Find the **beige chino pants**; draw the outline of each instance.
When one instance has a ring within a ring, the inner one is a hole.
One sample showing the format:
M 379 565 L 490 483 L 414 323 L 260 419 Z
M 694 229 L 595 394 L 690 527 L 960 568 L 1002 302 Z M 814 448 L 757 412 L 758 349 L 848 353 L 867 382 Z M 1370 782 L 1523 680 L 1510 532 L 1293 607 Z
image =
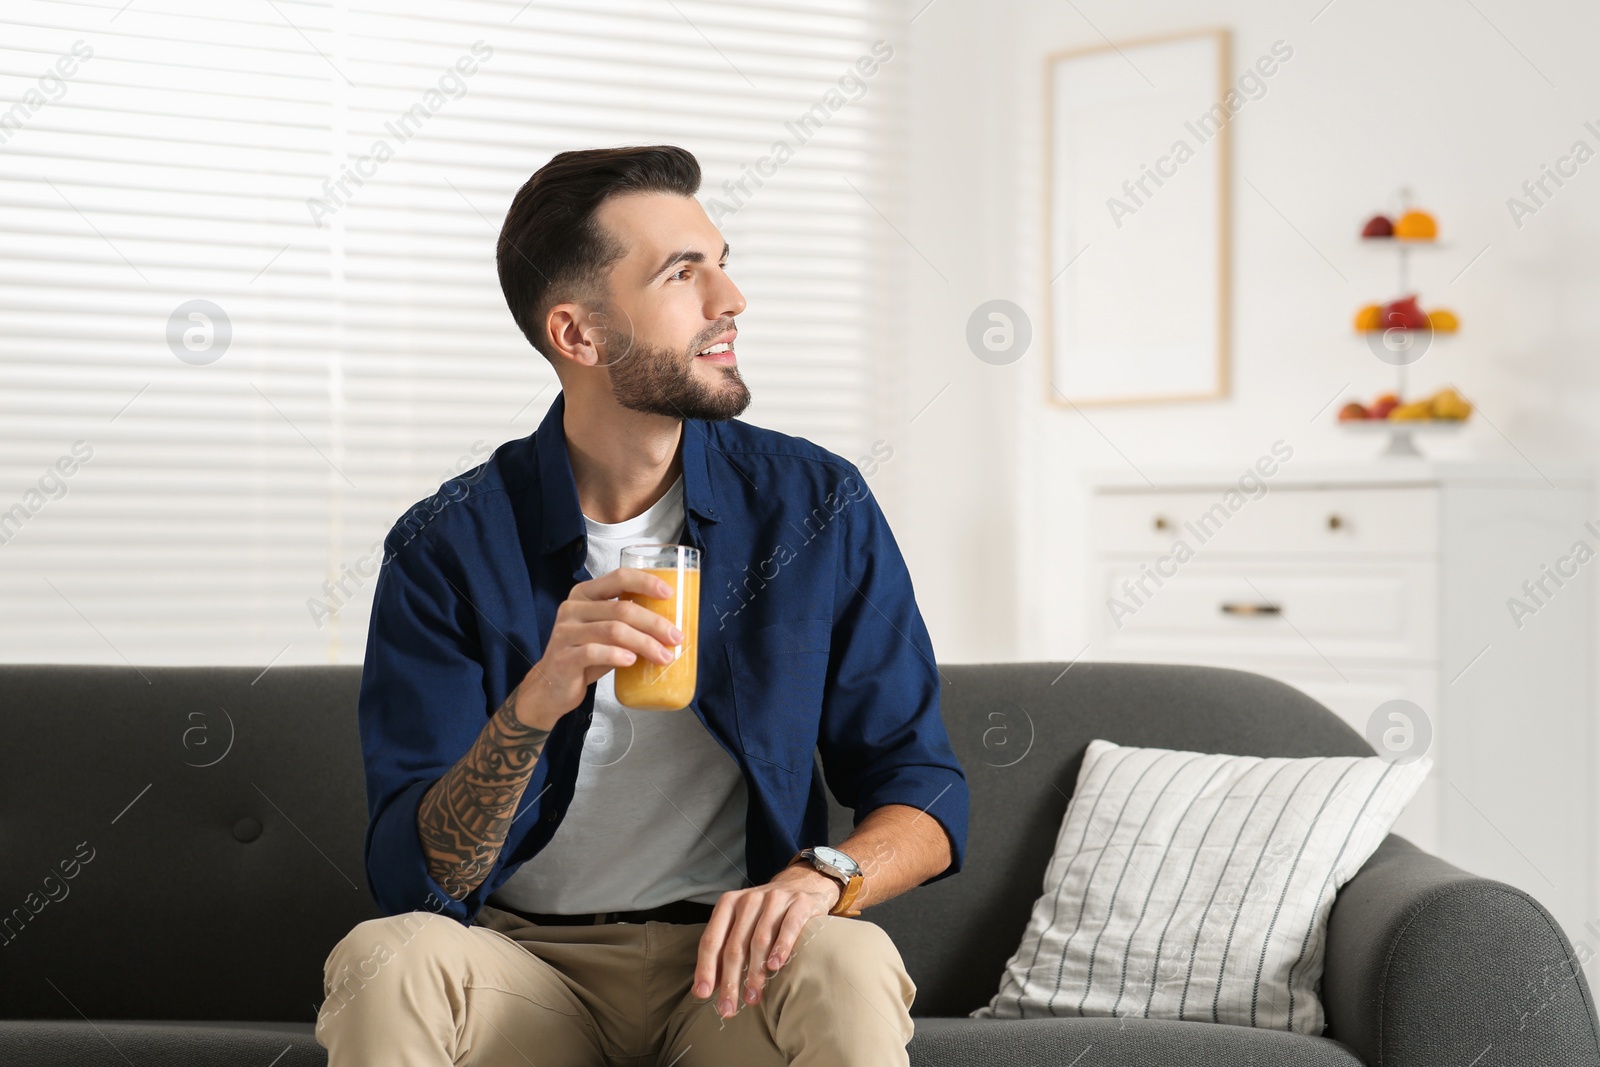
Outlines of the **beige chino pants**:
M 787 963 L 770 977 L 758 1003 L 744 1003 L 725 1021 L 715 1011 L 719 989 L 704 1001 L 689 993 L 704 924 L 616 923 L 597 925 L 536 925 L 508 911 L 485 905 L 471 927 L 437 914 L 417 911 L 360 923 L 335 946 L 325 962 L 324 991 L 316 1032 L 332 1067 L 714 1067 L 775 1067 L 786 1064 L 836 1067 L 909 1065 L 906 1048 L 914 1030 L 909 1012 L 916 990 L 891 939 L 879 926 L 859 918 L 817 916 L 809 921 Z

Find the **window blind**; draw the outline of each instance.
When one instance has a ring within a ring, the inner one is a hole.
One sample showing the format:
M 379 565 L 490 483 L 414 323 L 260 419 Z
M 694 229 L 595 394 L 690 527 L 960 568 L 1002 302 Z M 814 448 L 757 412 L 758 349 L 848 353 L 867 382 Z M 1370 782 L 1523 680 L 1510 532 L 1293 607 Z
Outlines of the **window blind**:
M 697 154 L 706 175 L 700 199 L 733 248 L 730 269 L 750 303 L 741 320 L 741 366 L 756 398 L 745 419 L 810 438 L 852 459 L 869 452 L 889 373 L 886 316 L 904 105 L 891 0 L 829 0 L 804 6 L 712 0 L 471 1 L 374 3 L 11 0 L 0 14 L 0 581 L 5 661 L 151 664 L 359 662 L 363 649 L 381 538 L 406 507 L 507 440 L 530 434 L 558 391 L 553 372 L 512 323 L 494 273 L 494 243 L 513 192 L 555 152 L 578 147 L 677 142 Z

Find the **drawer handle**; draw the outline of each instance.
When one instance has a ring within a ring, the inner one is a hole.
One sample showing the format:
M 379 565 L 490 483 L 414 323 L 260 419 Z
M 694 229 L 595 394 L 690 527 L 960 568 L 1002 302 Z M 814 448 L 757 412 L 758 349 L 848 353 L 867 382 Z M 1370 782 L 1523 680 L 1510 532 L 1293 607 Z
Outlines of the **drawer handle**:
M 1171 526 L 1170 521 L 1165 516 L 1157 515 L 1153 521 L 1153 526 L 1155 530 L 1160 531 L 1168 530 Z
M 1334 531 L 1341 529 L 1344 525 L 1344 520 L 1336 513 L 1328 515 L 1327 524 L 1329 530 Z
M 1275 615 L 1281 615 L 1281 608 L 1278 604 L 1265 603 L 1226 602 L 1221 605 L 1221 610 L 1224 614 L 1240 616 Z

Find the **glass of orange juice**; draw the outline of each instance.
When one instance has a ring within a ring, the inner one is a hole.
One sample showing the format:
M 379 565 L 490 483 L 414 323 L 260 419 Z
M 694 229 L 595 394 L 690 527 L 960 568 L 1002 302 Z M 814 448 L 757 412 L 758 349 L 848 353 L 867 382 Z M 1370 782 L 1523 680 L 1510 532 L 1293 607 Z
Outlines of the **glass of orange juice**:
M 615 697 L 621 705 L 637 710 L 664 711 L 686 708 L 695 697 L 698 660 L 698 612 L 700 592 L 700 552 L 695 547 L 673 544 L 640 544 L 622 549 L 619 567 L 641 568 L 664 581 L 672 590 L 668 597 L 660 599 L 627 592 L 621 595 L 666 618 L 685 635 L 679 645 L 664 645 L 675 658 L 666 665 L 640 656 L 632 664 L 614 669 Z

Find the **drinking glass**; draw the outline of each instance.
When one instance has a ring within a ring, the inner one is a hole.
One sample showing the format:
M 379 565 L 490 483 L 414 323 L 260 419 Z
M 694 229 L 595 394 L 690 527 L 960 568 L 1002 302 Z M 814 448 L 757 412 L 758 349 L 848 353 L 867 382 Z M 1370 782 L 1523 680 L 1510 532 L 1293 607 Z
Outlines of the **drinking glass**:
M 674 657 L 667 665 L 640 656 L 631 665 L 615 668 L 615 692 L 618 702 L 631 709 L 660 711 L 686 708 L 695 697 L 697 677 L 700 576 L 700 552 L 692 546 L 673 544 L 642 544 L 625 547 L 618 566 L 642 569 L 663 580 L 672 589 L 667 598 L 656 598 L 623 592 L 623 599 L 631 600 L 666 618 L 685 635 L 679 645 L 664 645 Z

